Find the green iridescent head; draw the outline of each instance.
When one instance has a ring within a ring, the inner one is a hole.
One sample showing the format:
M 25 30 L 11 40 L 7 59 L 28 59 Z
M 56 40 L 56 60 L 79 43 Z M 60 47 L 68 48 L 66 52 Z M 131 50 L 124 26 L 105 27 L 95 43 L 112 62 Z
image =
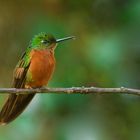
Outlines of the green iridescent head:
M 76 38 L 74 37 L 73 36 L 60 39 L 55 39 L 55 37 L 53 35 L 49 34 L 42 32 L 44 33 L 40 33 L 33 38 L 31 42 L 31 47 L 34 48 L 45 48 L 56 47 L 56 44 L 63 41 L 71 39 L 72 39 Z
M 49 47 L 52 43 L 56 43 L 56 40 L 52 35 L 44 33 L 40 33 L 40 34 L 34 36 L 34 37 L 31 42 L 31 46 L 34 48 L 35 46 L 35 48 L 40 47 Z

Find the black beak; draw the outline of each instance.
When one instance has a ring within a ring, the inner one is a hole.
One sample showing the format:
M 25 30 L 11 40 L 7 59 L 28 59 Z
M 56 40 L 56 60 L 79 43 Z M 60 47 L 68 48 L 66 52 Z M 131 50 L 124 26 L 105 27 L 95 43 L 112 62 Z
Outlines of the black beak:
M 60 38 L 62 39 L 57 39 L 56 42 L 57 43 L 68 40 L 73 39 L 75 39 L 75 36 L 69 36 L 71 37 Z

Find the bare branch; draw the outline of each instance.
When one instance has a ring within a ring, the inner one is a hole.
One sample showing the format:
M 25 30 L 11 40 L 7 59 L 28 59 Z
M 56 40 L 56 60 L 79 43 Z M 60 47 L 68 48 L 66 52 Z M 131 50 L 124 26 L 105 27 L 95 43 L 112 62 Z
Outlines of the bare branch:
M 0 94 L 7 94 L 5 93 L 12 94 L 27 94 L 36 93 L 40 94 L 44 93 L 48 93 L 61 94 L 59 93 L 66 94 L 96 94 L 94 93 L 103 94 L 110 94 L 108 93 L 112 94 L 115 93 L 122 94 L 126 94 L 139 95 L 140 97 L 140 90 L 136 89 L 127 88 L 123 87 L 117 88 L 107 88 L 91 87 L 73 87 L 69 88 L 44 88 L 28 89 L 24 89 L 8 88 L 0 88 Z

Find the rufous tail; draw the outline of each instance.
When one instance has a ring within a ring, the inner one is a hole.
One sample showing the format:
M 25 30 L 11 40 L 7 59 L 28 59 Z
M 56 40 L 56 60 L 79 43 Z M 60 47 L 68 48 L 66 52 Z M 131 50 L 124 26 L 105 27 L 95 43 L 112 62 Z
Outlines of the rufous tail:
M 12 121 L 22 113 L 23 111 L 27 106 L 34 96 L 36 94 L 30 94 L 26 95 L 21 94 L 19 95 L 9 95 L 8 98 L 2 108 L 0 114 L 0 125 L 4 125 Z

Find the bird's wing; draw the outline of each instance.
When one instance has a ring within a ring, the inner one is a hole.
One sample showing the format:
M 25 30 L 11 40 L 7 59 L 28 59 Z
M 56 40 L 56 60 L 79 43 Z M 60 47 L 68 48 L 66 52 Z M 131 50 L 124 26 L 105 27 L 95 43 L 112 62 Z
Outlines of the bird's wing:
M 20 94 L 21 95 L 12 94 L 14 95 L 9 95 L 7 100 L 2 108 L 1 112 L 0 113 L 0 124 L 5 124 L 10 122 L 16 118 L 17 116 L 21 114 L 23 110 L 24 110 L 31 100 L 33 98 L 34 94 L 30 94 L 26 95 Z M 25 87 L 26 77 L 27 72 L 30 65 L 30 61 L 29 60 L 31 59 L 27 58 L 26 51 L 22 56 L 15 69 L 14 74 L 13 83 L 12 87 L 17 88 L 23 88 Z
M 26 54 L 26 52 L 24 53 L 23 54 L 20 59 L 15 69 L 13 79 L 13 83 L 12 87 L 17 88 L 24 88 L 26 79 L 26 75 L 29 67 L 30 65 L 30 61 Z

